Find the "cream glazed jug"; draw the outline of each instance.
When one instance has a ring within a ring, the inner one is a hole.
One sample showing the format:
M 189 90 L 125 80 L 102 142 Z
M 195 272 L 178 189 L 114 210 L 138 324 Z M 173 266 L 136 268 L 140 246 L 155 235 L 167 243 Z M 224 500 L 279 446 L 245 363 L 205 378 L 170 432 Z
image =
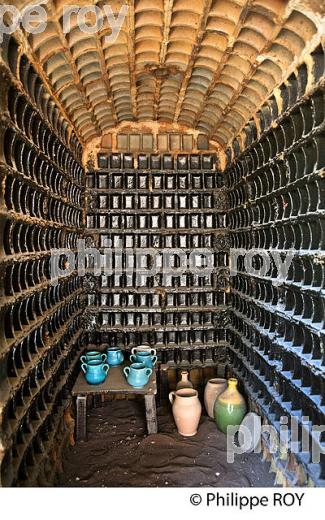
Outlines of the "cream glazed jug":
M 198 393 L 196 390 L 189 388 L 184 388 L 174 392 L 170 392 L 169 397 L 171 403 L 174 418 L 179 434 L 185 437 L 190 437 L 196 435 L 201 415 L 202 407 L 198 397 Z

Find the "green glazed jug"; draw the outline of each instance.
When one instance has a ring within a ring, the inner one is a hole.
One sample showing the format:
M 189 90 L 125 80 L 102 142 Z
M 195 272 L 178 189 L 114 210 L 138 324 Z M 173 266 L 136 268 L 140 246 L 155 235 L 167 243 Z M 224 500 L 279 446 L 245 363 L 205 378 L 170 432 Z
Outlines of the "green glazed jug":
M 228 379 L 228 387 L 217 399 L 214 406 L 214 417 L 217 427 L 226 435 L 228 426 L 239 426 L 241 423 L 246 413 L 247 409 L 246 403 L 244 398 L 237 389 L 238 380 L 234 378 Z

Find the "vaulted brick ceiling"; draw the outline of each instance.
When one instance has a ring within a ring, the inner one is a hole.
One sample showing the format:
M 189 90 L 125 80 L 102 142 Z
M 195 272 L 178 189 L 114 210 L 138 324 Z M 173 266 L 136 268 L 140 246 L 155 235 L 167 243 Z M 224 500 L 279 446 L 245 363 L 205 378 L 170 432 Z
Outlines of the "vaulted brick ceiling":
M 48 85 L 53 95 L 84 141 L 88 141 L 125 121 L 156 121 L 198 129 L 223 146 L 233 138 L 273 90 L 292 70 L 306 50 L 310 49 L 320 34 L 324 5 L 323 1 L 273 0 L 139 0 L 94 2 L 87 0 L 70 3 L 80 5 L 110 5 L 116 17 L 122 4 L 127 3 L 130 8 L 116 42 L 106 43 L 104 37 L 111 32 L 106 17 L 100 33 L 91 35 L 83 33 L 76 24 L 76 18 L 72 16 L 72 31 L 64 35 L 62 29 L 62 6 L 70 2 L 49 0 L 46 5 L 50 19 L 45 32 L 37 35 L 20 35 L 25 41 L 25 48 Z M 13 2 L 20 7 L 30 2 Z

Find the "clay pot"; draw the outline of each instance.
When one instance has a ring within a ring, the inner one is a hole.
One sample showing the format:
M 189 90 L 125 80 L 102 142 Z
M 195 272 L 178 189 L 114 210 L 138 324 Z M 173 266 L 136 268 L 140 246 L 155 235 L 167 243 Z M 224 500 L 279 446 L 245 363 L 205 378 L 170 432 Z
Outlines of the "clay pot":
M 169 398 L 172 405 L 173 415 L 179 434 L 183 436 L 188 437 L 196 435 L 201 415 L 202 408 L 198 397 L 198 393 L 196 390 L 189 388 L 186 388 L 175 391 L 177 392 L 170 392 Z
M 108 374 L 109 369 L 109 365 L 105 364 L 100 361 L 93 360 L 88 362 L 87 364 L 82 364 L 81 368 L 85 375 L 86 380 L 89 384 L 96 385 L 102 384 L 105 380 Z
M 220 378 L 213 378 L 215 379 L 210 379 L 207 383 L 205 387 L 204 398 L 204 402 L 207 413 L 209 417 L 214 418 L 214 406 L 215 402 L 219 395 L 225 391 L 227 387 L 227 380 Z
M 189 379 L 189 373 L 186 371 L 182 371 L 181 374 L 181 380 L 177 383 L 176 390 L 180 390 L 184 388 L 193 388 L 193 385 Z
M 111 347 L 107 349 L 107 363 L 111 366 L 117 366 L 122 364 L 124 360 L 124 356 L 121 350 L 117 347 Z
M 131 353 L 133 354 L 131 355 L 136 355 L 140 352 L 148 352 L 153 356 L 157 355 L 156 354 L 156 350 L 146 345 L 140 345 L 140 346 L 132 348 Z
M 145 352 L 137 351 L 137 354 L 135 355 L 132 354 L 130 357 L 130 361 L 133 363 L 143 363 L 146 367 L 150 368 L 154 368 L 157 362 L 157 356 L 155 355 L 150 355 L 152 354 L 148 351 Z
M 152 369 L 147 367 L 142 363 L 134 363 L 129 367 L 124 367 L 123 371 L 127 380 L 128 384 L 136 388 L 141 388 L 146 385 L 147 385 L 152 374 Z
M 231 425 L 236 426 L 240 425 L 246 413 L 247 409 L 246 403 L 244 398 L 237 389 L 238 380 L 234 378 L 228 379 L 228 387 L 217 399 L 214 406 L 214 418 L 218 428 L 224 433 L 227 433 L 227 427 Z
M 107 361 L 107 357 L 106 354 L 102 354 L 101 352 L 95 351 L 88 351 L 88 352 L 80 358 L 82 364 L 87 364 L 91 361 L 101 361 L 105 363 Z

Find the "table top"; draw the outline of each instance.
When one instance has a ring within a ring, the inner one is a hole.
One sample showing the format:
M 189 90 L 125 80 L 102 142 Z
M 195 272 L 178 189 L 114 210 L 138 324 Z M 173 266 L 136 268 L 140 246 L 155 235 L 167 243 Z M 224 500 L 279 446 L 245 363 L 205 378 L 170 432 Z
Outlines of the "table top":
M 144 395 L 148 394 L 157 395 L 156 371 L 154 370 L 147 385 L 141 388 L 135 388 L 129 385 L 123 372 L 124 366 L 128 366 L 128 364 L 124 364 L 116 367 L 111 366 L 105 382 L 100 385 L 92 385 L 88 384 L 81 370 L 80 373 L 72 390 L 72 396 L 80 396 L 115 393 Z

